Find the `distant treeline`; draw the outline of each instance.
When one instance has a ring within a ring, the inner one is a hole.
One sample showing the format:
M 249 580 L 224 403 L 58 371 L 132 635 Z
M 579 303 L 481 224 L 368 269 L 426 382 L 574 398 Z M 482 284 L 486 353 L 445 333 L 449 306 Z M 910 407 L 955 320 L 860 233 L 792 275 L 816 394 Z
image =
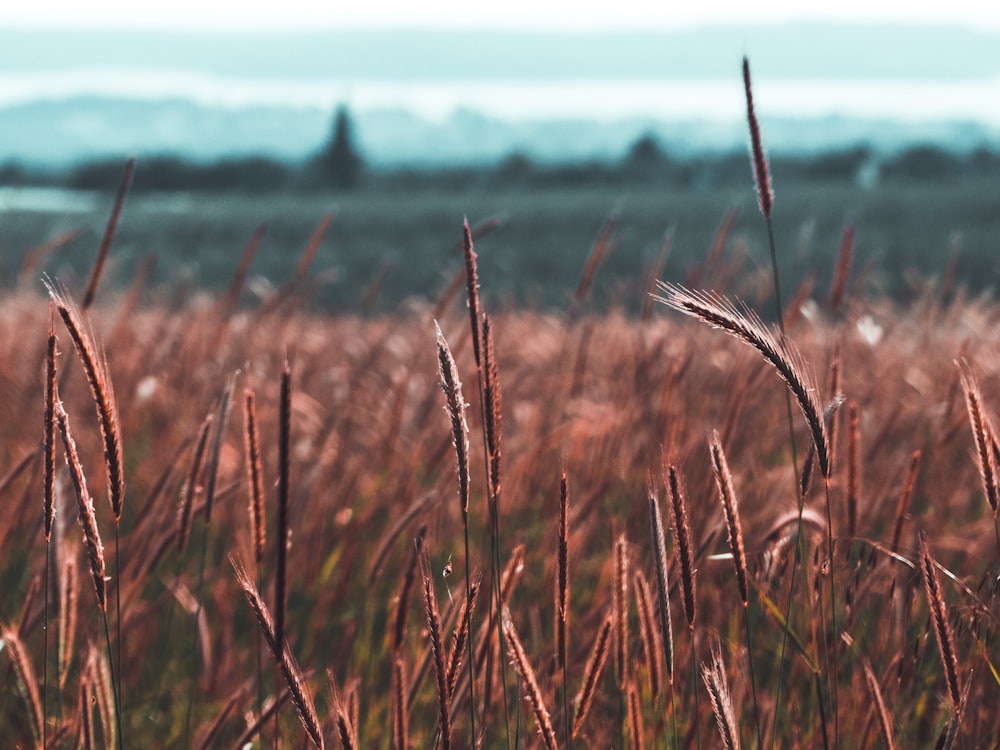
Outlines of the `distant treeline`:
M 642 183 L 698 188 L 708 188 L 742 184 L 747 178 L 747 155 L 743 151 L 680 158 L 672 155 L 652 137 L 639 138 L 623 158 L 554 164 L 535 160 L 518 152 L 495 164 L 457 166 L 376 168 L 367 165 L 348 143 L 333 138 L 323 151 L 305 163 L 291 163 L 264 157 L 226 158 L 208 164 L 169 155 L 141 158 L 132 189 L 136 192 L 238 192 L 259 193 L 325 189 L 345 191 L 357 188 L 461 187 L 467 185 L 529 185 L 534 187 L 607 186 Z M 812 155 L 772 155 L 771 170 L 785 181 L 856 183 L 869 186 L 882 182 L 934 181 L 961 178 L 1000 178 L 1000 153 L 985 147 L 962 153 L 924 144 L 886 156 L 864 146 Z M 124 159 L 98 159 L 58 171 L 32 168 L 13 162 L 0 166 L 0 186 L 57 187 L 82 190 L 105 190 L 119 182 Z

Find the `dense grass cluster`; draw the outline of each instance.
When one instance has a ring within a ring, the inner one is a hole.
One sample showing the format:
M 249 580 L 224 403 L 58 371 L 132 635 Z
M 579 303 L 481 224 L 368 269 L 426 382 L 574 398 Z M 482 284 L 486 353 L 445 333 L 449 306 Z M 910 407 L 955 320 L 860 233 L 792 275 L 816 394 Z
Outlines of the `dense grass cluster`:
M 950 732 L 969 747 L 996 743 L 998 531 L 977 461 L 995 472 L 995 441 L 979 454 L 966 396 L 973 393 L 988 441 L 997 397 L 998 310 L 987 301 L 940 302 L 931 288 L 911 306 L 849 298 L 839 315 L 811 301 L 796 301 L 786 325 L 824 404 L 838 391 L 848 405 L 828 415 L 830 516 L 821 471 L 804 496 L 802 558 L 788 610 L 787 654 L 782 656 L 802 465 L 813 437 L 805 419 L 794 424 L 800 466 L 792 466 L 781 381 L 760 354 L 696 322 L 658 313 L 648 320 L 510 312 L 489 319 L 502 395 L 503 449 L 496 527 L 491 519 L 480 406 L 468 313 L 457 300 L 436 311 L 465 387 L 469 433 L 469 556 L 467 560 L 451 417 L 445 413 L 431 305 L 382 318 L 316 317 L 299 310 L 293 294 L 265 309 L 239 310 L 201 296 L 179 311 L 134 307 L 129 295 L 93 310 L 93 345 L 106 351 L 105 377 L 114 385 L 125 475 L 119 551 L 104 543 L 112 647 L 107 650 L 68 472 L 57 461 L 53 539 L 46 545 L 43 506 L 43 408 L 49 305 L 35 293 L 7 294 L 0 306 L 7 418 L 3 421 L 2 568 L 7 666 L 15 672 L 1 705 L 4 734 L 25 745 L 39 739 L 43 710 L 50 744 L 70 748 L 86 730 L 99 746 L 115 735 L 112 674 L 119 677 L 125 746 L 233 746 L 289 686 L 278 678 L 244 591 L 254 587 L 273 611 L 282 371 L 289 362 L 288 516 L 286 654 L 329 742 L 345 731 L 358 746 L 429 746 L 443 723 L 420 581 L 438 613 L 438 647 L 447 668 L 470 573 L 483 587 L 464 637 L 476 660 L 473 710 L 463 666 L 451 677 L 450 729 L 455 746 L 468 745 L 472 718 L 488 747 L 535 742 L 543 713 L 556 744 L 586 746 L 717 744 L 711 711 L 724 699 L 745 745 L 777 735 L 777 745 L 868 747 L 890 736 L 898 747 L 930 744 Z M 57 328 L 59 387 L 105 540 L 115 529 L 114 509 L 104 499 L 106 442 L 69 333 Z M 744 591 L 727 539 L 734 535 L 716 484 L 722 455 L 738 512 L 749 591 Z M 254 514 L 247 445 L 246 393 L 254 393 L 263 503 Z M 663 506 L 666 602 L 659 601 L 657 554 L 648 505 L 651 496 Z M 685 564 L 671 501 L 673 480 L 683 483 L 688 531 Z M 291 740 L 302 730 L 289 706 L 261 731 Z M 505 647 L 499 651 L 493 606 L 499 562 L 504 581 Z M 565 575 L 560 577 L 560 479 L 565 472 Z M 46 549 L 52 556 L 48 633 L 42 630 Z M 742 295 L 765 297 L 767 282 L 759 278 Z M 264 552 L 257 560 L 254 517 Z M 616 667 L 601 672 L 610 650 Z
M 50 747 L 473 747 L 990 747 L 998 744 L 1000 586 L 999 449 L 993 414 L 1000 392 L 1000 308 L 931 282 L 908 304 L 863 296 L 849 282 L 854 229 L 846 230 L 828 303 L 806 282 L 782 305 L 777 267 L 743 274 L 724 227 L 686 287 L 657 281 L 670 245 L 644 275 L 642 315 L 591 314 L 588 300 L 601 262 L 615 249 L 615 217 L 606 220 L 566 312 L 493 311 L 480 298 L 475 240 L 493 224 L 465 230 L 454 281 L 435 303 L 415 303 L 386 316 L 318 316 L 303 304 L 313 283 L 309 270 L 330 217 L 321 221 L 288 283 L 252 306 L 239 306 L 256 245 L 251 242 L 225 294 L 192 293 L 180 306 L 144 305 L 141 275 L 119 299 L 97 291 L 131 171 L 131 163 L 89 283 L 80 290 L 46 279 L 48 299 L 26 288 L 0 298 L 0 376 L 9 413 L 0 425 L 0 564 L 3 667 L 10 675 L 0 701 L 1 734 L 19 744 Z M 756 131 L 753 161 L 773 257 L 770 181 Z M 755 311 L 775 301 L 779 327 L 768 326 Z M 697 321 L 653 308 L 653 298 Z

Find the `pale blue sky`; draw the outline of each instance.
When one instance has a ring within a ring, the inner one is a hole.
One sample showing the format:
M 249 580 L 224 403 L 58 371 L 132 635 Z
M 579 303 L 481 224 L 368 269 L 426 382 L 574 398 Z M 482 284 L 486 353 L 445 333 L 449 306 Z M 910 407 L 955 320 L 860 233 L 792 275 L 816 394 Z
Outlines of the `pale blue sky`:
M 952 0 L 948 2 L 922 3 L 909 0 L 840 0 L 820 4 L 789 0 L 715 0 L 687 2 L 652 2 L 648 0 L 617 0 L 612 3 L 575 3 L 540 0 L 507 0 L 495 3 L 464 0 L 429 0 L 420 3 L 407 0 L 285 0 L 278 2 L 220 2 L 201 0 L 172 0 L 168 2 L 136 2 L 132 0 L 42 0 L 38 2 L 0 2 L 0 28 L 133 29 L 235 31 L 315 30 L 321 28 L 370 27 L 478 28 L 583 31 L 619 29 L 671 29 L 714 24 L 754 24 L 806 19 L 845 22 L 943 23 L 1000 31 L 1000 3 L 983 0 Z

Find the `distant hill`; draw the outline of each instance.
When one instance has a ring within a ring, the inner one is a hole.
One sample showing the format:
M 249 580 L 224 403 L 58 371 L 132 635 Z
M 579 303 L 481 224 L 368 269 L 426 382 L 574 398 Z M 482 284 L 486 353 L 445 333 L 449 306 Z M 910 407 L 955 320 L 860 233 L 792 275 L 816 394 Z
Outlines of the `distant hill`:
M 883 150 L 924 142 L 960 150 L 1000 145 L 1000 105 L 988 107 L 1000 69 L 1000 35 L 959 28 L 831 25 L 799 23 L 779 26 L 717 27 L 671 32 L 562 34 L 477 31 L 318 31 L 313 33 L 227 34 L 0 31 L 0 160 L 56 167 L 82 160 L 133 154 L 172 154 L 198 160 L 258 155 L 296 163 L 318 150 L 328 137 L 333 107 L 341 100 L 351 107 L 358 144 L 369 163 L 392 166 L 484 163 L 519 153 L 541 162 L 620 158 L 637 138 L 649 134 L 675 154 L 742 148 L 745 140 L 738 66 L 743 53 L 751 54 L 769 148 L 794 152 L 826 150 L 863 143 Z M 823 105 L 802 114 L 798 102 L 833 88 L 841 100 L 880 103 L 888 115 L 846 115 Z M 515 115 L 485 106 L 503 98 L 519 106 Z M 915 113 L 895 104 L 933 104 L 940 99 L 937 111 Z M 558 97 L 573 90 L 572 114 L 560 114 Z M 698 104 L 723 102 L 724 116 L 697 111 Z M 612 99 L 632 85 L 641 90 L 624 105 Z M 928 81 L 950 96 L 921 96 Z M 409 93 L 409 101 L 391 104 L 392 96 Z M 878 82 L 878 92 L 863 91 L 866 82 Z M 782 98 L 784 111 L 765 108 Z M 537 86 L 530 96 L 517 87 Z
M 254 106 L 245 108 L 213 107 L 182 100 L 146 101 L 81 97 L 64 101 L 45 101 L 0 108 L 0 161 L 56 168 L 79 161 L 136 154 L 141 156 L 173 154 L 197 161 L 256 155 L 298 163 L 318 151 L 330 134 L 331 121 L 328 109 Z M 743 122 L 659 121 L 648 117 L 607 121 L 571 119 L 510 122 L 462 109 L 440 123 L 426 120 L 405 111 L 377 110 L 357 113 L 354 117 L 355 138 L 365 160 L 375 166 L 434 166 L 496 162 L 516 152 L 543 163 L 620 159 L 638 138 L 651 134 L 669 154 L 680 156 L 744 149 L 746 136 Z M 772 119 L 767 122 L 766 137 L 772 153 L 806 154 L 866 144 L 878 150 L 894 151 L 916 143 L 929 143 L 966 151 L 984 145 L 1000 148 L 1000 138 L 993 129 L 974 123 L 949 122 L 917 124 L 830 118 L 808 121 Z

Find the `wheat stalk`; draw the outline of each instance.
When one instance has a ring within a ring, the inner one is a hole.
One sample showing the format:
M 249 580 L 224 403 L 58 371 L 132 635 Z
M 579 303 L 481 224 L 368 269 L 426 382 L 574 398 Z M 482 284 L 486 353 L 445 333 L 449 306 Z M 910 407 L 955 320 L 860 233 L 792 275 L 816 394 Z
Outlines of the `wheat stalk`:
M 85 478 L 68 422 L 68 417 L 61 403 L 57 402 L 55 406 L 56 419 L 63 442 L 68 465 L 76 496 L 80 523 L 82 527 L 99 609 L 106 612 L 106 570 L 103 546 L 97 524 L 93 501 L 88 491 Z
M 443 750 L 448 750 L 451 746 L 451 729 L 449 709 L 449 693 L 446 670 L 444 660 L 444 651 L 441 638 L 441 621 L 436 598 L 433 588 L 433 582 L 429 572 L 425 566 L 422 570 L 425 611 L 428 624 L 428 636 L 430 640 L 431 653 L 433 657 L 438 696 L 439 718 L 439 732 Z
M 609 614 L 604 620 L 599 630 L 585 668 L 580 690 L 574 701 L 576 708 L 571 737 L 576 738 L 580 731 L 586 718 L 596 692 L 608 655 L 608 645 L 614 620 L 613 614 Z
M 998 488 L 997 471 L 991 448 L 993 441 L 993 432 L 983 408 L 981 392 L 970 365 L 963 360 L 959 363 L 961 380 L 966 400 L 970 420 L 976 445 L 978 465 L 988 503 L 995 517 L 998 512 L 998 499 L 1000 492 Z
M 715 643 L 712 647 L 712 658 L 709 664 L 702 664 L 702 678 L 711 698 L 712 706 L 718 728 L 726 750 L 737 750 L 741 747 L 739 728 L 725 672 L 725 668 L 719 644 Z
M 683 487 L 678 469 L 672 465 L 668 467 L 668 486 L 673 514 L 673 525 L 681 567 L 681 584 L 686 618 L 690 631 L 694 630 L 696 610 L 694 554 Z
M 303 727 L 315 745 L 322 749 L 324 744 L 314 703 L 300 669 L 286 642 L 278 640 L 276 626 L 264 601 L 253 582 L 242 565 L 230 555 L 230 562 L 235 572 L 237 580 L 245 595 L 254 613 L 260 630 L 285 681 Z
M 668 681 L 672 687 L 674 678 L 674 646 L 669 604 L 669 588 L 664 528 L 658 498 L 651 486 L 647 493 L 650 516 L 650 525 L 655 562 L 657 584 L 658 602 L 657 614 L 661 638 L 664 646 Z
M 121 517 L 125 486 L 124 481 L 122 446 L 117 405 L 110 377 L 108 373 L 106 358 L 100 355 L 92 333 L 83 323 L 80 313 L 64 289 L 58 288 L 46 279 L 47 290 L 71 337 L 86 374 L 87 380 L 94 400 L 104 444 L 104 453 L 110 502 L 117 526 Z
M 249 513 L 255 564 L 259 567 L 263 561 L 266 539 L 265 513 L 263 503 L 263 487 L 264 483 L 260 444 L 260 436 L 256 413 L 255 393 L 248 387 L 244 392 L 244 445 L 249 501 Z
M 531 705 L 539 731 L 547 750 L 555 750 L 557 743 L 554 730 L 552 726 L 549 713 L 544 703 L 533 668 L 528 660 L 516 631 L 512 623 L 508 621 L 505 625 L 504 632 L 509 650 L 516 668 L 522 679 L 528 700 Z M 507 611 L 503 617 L 508 617 Z
M 931 614 L 935 634 L 939 647 L 942 662 L 955 712 L 959 712 L 962 691 L 954 640 L 944 600 L 935 568 L 936 564 L 931 554 L 925 532 L 920 532 L 919 540 L 920 567 Z

